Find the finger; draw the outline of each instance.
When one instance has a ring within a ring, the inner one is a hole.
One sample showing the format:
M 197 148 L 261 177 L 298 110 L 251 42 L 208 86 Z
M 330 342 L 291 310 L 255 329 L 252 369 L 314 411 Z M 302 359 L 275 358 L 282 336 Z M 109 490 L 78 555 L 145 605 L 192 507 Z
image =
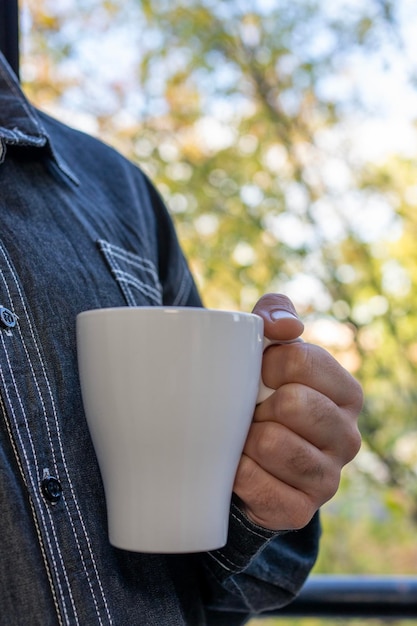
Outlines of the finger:
M 293 304 L 289 298 L 282 294 L 265 294 L 258 302 L 252 311 L 264 319 L 264 332 L 265 336 L 271 339 L 283 341 L 288 341 L 298 338 L 302 333 L 304 329 L 303 324 L 299 318 Z
M 312 388 L 326 396 L 339 406 L 348 406 L 360 412 L 363 400 L 362 391 L 358 382 L 325 350 L 318 346 L 302 342 L 270 346 L 264 353 L 262 368 L 262 379 L 269 388 L 277 389 L 288 383 L 298 383 Z
M 257 408 L 254 417 L 255 423 L 268 423 L 280 425 L 290 430 L 320 450 L 338 458 L 341 464 L 344 465 L 354 458 L 360 448 L 361 440 L 357 422 L 357 412 L 349 408 L 341 408 L 326 396 L 315 390 L 301 384 L 288 384 L 281 387 L 269 398 Z
M 309 497 L 308 495 L 277 479 L 267 472 L 252 459 L 244 454 L 239 465 L 235 480 L 234 491 L 240 499 L 243 504 L 245 512 L 252 521 L 261 526 L 275 531 L 284 530 L 292 530 L 304 527 L 312 518 L 318 507 Z
M 337 456 L 324 453 L 315 446 L 284 426 L 273 422 L 252 424 L 243 453 L 253 460 L 269 474 L 280 481 L 310 496 L 316 503 L 320 504 L 333 496 L 337 489 L 339 482 L 342 463 Z

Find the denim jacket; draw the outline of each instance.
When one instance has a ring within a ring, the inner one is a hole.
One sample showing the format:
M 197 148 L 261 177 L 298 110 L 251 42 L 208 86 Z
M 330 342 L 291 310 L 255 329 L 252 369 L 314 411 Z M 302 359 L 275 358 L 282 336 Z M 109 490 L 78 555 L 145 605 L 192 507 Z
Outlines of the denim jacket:
M 317 517 L 303 531 L 280 534 L 253 525 L 232 502 L 228 544 L 214 553 L 171 556 L 138 554 L 115 549 L 108 542 L 103 487 L 84 416 L 76 367 L 75 316 L 84 309 L 132 305 L 202 305 L 177 240 L 171 221 L 158 193 L 140 170 L 109 147 L 54 120 L 31 107 L 4 58 L 0 55 L 0 543 L 0 626 L 97 625 L 135 626 L 160 625 L 241 624 L 253 613 L 282 606 L 295 596 L 315 561 L 319 534 Z

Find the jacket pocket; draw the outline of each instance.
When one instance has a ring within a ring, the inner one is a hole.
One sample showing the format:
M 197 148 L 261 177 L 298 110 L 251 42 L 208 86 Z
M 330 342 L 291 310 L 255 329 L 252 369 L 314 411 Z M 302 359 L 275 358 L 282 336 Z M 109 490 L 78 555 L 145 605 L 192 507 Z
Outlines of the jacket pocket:
M 149 259 L 128 251 L 105 240 L 99 239 L 97 244 L 112 274 L 119 286 L 129 306 L 160 306 L 162 303 L 162 287 L 159 281 L 156 265 Z

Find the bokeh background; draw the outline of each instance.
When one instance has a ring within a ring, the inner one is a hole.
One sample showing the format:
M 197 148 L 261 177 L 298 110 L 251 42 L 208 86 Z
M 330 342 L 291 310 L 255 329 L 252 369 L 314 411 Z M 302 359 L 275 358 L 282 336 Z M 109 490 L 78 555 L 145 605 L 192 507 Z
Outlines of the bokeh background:
M 289 294 L 306 324 L 305 338 L 324 345 L 363 383 L 366 401 L 361 421 L 364 444 L 358 458 L 344 471 L 340 493 L 323 510 L 324 536 L 316 573 L 417 574 L 417 134 L 417 3 L 413 0 L 27 0 L 20 1 L 21 83 L 34 104 L 72 126 L 98 136 L 141 166 L 157 185 L 174 218 L 180 238 L 207 306 L 251 310 L 260 294 L 273 290 Z M 329 622 L 285 619 L 286 623 L 315 626 Z M 283 623 L 273 619 L 260 622 L 264 626 Z

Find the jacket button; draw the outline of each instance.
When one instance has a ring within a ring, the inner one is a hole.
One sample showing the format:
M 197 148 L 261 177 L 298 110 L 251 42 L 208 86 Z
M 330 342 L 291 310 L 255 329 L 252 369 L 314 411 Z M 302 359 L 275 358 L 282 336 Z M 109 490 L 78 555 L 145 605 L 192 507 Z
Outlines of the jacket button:
M 60 499 L 62 495 L 62 487 L 58 479 L 52 476 L 48 476 L 42 480 L 41 484 L 42 492 L 45 498 L 52 503 L 57 503 Z
M 8 309 L 4 307 L 0 306 L 0 323 L 4 328 L 8 328 L 9 329 L 15 327 L 16 325 L 17 316 L 11 311 Z

